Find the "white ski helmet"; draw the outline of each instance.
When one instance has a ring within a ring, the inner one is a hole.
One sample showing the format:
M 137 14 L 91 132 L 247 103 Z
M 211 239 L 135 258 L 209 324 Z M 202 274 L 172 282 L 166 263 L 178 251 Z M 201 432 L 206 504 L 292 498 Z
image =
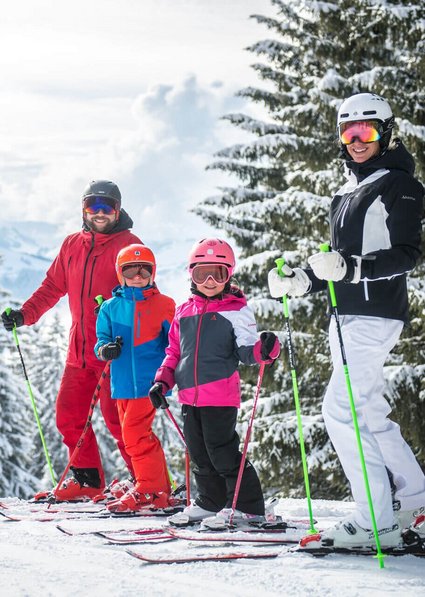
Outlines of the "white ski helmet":
M 394 123 L 394 116 L 391 108 L 388 102 L 382 97 L 376 94 L 370 93 L 359 93 L 348 98 L 343 101 L 338 111 L 337 120 L 337 125 L 338 133 L 340 125 L 347 122 L 367 120 L 374 120 L 379 122 L 382 127 L 381 139 L 379 141 L 382 152 L 386 150 L 389 144 Z M 345 146 L 341 147 L 345 150 Z

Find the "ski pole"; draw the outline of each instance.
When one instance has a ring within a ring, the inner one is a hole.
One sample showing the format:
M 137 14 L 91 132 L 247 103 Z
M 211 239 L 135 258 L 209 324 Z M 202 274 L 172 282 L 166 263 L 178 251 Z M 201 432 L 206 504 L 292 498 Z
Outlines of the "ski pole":
M 378 555 L 374 556 L 379 560 L 380 569 L 384 567 L 384 560 L 385 554 L 382 553 L 375 515 L 363 449 L 354 400 L 348 366 L 346 357 L 338 311 L 335 291 L 333 281 L 328 281 L 328 285 L 331 302 L 332 313 L 334 315 L 341 354 L 345 379 L 352 417 L 357 443 L 368 503 Z M 320 244 L 320 251 L 325 252 L 329 252 L 329 243 Z
M 95 407 L 100 397 L 100 391 L 105 380 L 108 375 L 111 361 L 108 360 L 102 372 L 97 385 L 90 404 L 88 416 L 82 432 L 73 451 L 58 483 L 56 487 L 52 490 L 53 498 L 55 498 L 58 490 L 59 490 L 67 474 L 84 442 L 86 434 L 91 426 L 92 418 Z
M 249 421 L 247 432 L 245 437 L 243 450 L 236 483 L 229 521 L 229 526 L 233 525 L 232 524 L 238 498 L 247 455 L 248 446 L 252 430 L 256 410 L 266 363 L 261 361 L 258 377 L 254 401 Z
M 20 347 L 15 323 L 12 332 L 15 343 L 17 349 L 19 354 L 24 375 L 32 406 L 37 425 L 45 456 L 46 460 L 50 473 L 52 481 L 55 486 L 56 482 L 55 477 L 43 432 L 37 409 L 35 400 L 29 379 L 27 373 L 22 353 Z M 11 310 L 11 309 L 9 306 L 5 311 L 8 316 Z
M 310 533 L 317 533 L 314 524 L 308 470 L 303 432 L 298 387 L 295 356 L 289 316 L 288 301 L 285 293 L 282 298 L 284 316 L 285 320 L 286 341 L 287 343 L 293 390 L 294 399 L 296 411 L 300 447 L 305 487 L 308 507 L 310 523 Z M 275 262 L 277 266 L 278 274 L 284 277 L 283 267 L 285 263 L 284 258 L 278 258 Z
M 168 406 L 164 409 L 167 415 L 172 422 L 176 429 L 185 447 L 185 466 L 186 488 L 186 500 L 188 507 L 190 504 L 190 458 L 189 453 L 184 435 Z

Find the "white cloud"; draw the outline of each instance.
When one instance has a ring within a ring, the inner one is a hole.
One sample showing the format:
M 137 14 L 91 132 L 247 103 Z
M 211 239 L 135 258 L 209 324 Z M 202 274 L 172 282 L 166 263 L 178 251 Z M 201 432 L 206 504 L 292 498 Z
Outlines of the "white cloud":
M 3 10 L 0 26 L 0 69 L 2 84 L 0 91 L 0 196 L 3 220 L 29 221 L 42 220 L 62 226 L 64 233 L 80 229 L 80 196 L 87 182 L 94 178 L 109 178 L 119 183 L 124 199 L 124 205 L 134 220 L 136 233 L 165 251 L 166 258 L 179 260 L 186 250 L 184 245 L 210 229 L 186 210 L 214 192 L 217 185 L 229 181 L 223 174 L 204 170 L 215 151 L 240 139 L 237 130 L 218 119 L 227 112 L 242 109 L 242 101 L 233 97 L 238 88 L 259 82 L 249 65 L 254 59 L 243 49 L 268 33 L 247 17 L 252 13 L 272 14 L 269 0 L 109 0 L 75 0 L 71 3 L 47 0 L 20 0 Z

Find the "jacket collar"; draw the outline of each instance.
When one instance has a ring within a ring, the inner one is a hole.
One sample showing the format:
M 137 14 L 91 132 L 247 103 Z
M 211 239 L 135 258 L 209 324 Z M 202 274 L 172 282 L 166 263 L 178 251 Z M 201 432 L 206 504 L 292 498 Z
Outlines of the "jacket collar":
M 113 296 L 119 296 L 125 298 L 129 300 L 145 300 L 150 297 L 156 294 L 159 294 L 159 291 L 156 285 L 150 285 L 144 288 L 140 288 L 124 286 L 118 285 L 120 286 L 115 287 L 112 292 Z

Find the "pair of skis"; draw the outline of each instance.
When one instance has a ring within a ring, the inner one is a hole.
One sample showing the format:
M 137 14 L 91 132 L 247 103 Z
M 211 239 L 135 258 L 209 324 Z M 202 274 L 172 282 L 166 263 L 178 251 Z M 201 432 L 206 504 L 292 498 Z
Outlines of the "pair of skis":
M 338 548 L 322 546 L 320 542 L 320 534 L 306 537 L 303 541 L 302 537 L 307 532 L 305 524 L 301 521 L 296 521 L 298 529 L 293 522 L 288 521 L 288 530 L 253 528 L 237 529 L 220 532 L 203 532 L 201 528 L 195 529 L 183 529 L 172 527 L 148 528 L 136 530 L 110 531 L 94 531 L 94 534 L 106 539 L 109 545 L 153 544 L 176 540 L 201 543 L 213 546 L 245 543 L 254 546 L 278 545 L 282 548 L 278 551 L 209 553 L 179 556 L 180 555 L 158 555 L 135 551 L 131 549 L 125 550 L 129 555 L 147 563 L 169 564 L 176 563 L 189 563 L 211 561 L 231 561 L 237 559 L 269 559 L 290 553 L 301 553 L 322 557 L 332 554 L 371 556 L 377 555 L 376 549 L 368 548 Z M 411 555 L 418 557 L 425 557 L 425 541 L 411 531 L 406 531 L 410 534 L 410 538 L 405 534 L 405 542 L 403 546 L 383 550 L 384 555 L 398 556 Z M 67 533 L 71 533 L 58 525 L 59 529 Z

